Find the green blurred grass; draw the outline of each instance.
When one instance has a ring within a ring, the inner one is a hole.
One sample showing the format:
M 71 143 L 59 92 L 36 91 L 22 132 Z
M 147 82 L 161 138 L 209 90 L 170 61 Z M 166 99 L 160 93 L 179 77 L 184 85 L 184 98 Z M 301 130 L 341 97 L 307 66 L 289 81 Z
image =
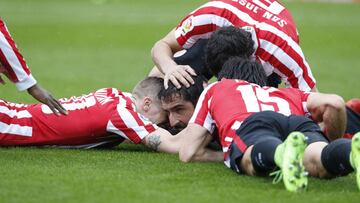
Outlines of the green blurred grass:
M 329 181 L 323 180 L 311 179 L 309 189 L 305 194 L 288 194 L 281 185 L 271 185 L 271 179 L 239 176 L 235 174 L 220 163 L 181 164 L 176 156 L 150 152 L 139 146 L 123 145 L 115 150 L 97 151 L 38 149 L 0 149 L 0 202 L 188 202 L 359 202 L 360 198 L 353 175 Z M 155 0 L 151 1 L 143 0 L 134 1 L 116 0 L 101 1 L 79 0 L 54 1 L 46 0 L 0 0 L 0 16 L 6 21 L 13 36 L 37 80 L 57 97 L 67 97 L 89 92 L 104 87 L 118 87 L 125 91 L 130 91 L 137 81 L 143 78 L 152 66 L 150 50 L 154 42 L 166 34 L 185 15 L 203 2 L 199 0 Z M 300 33 L 302 47 L 317 79 L 320 91 L 338 93 L 346 98 L 359 97 L 360 53 L 360 5 L 343 4 L 285 3 L 292 12 Z M 0 88 L 0 98 L 18 102 L 35 102 L 25 93 L 18 93 L 13 84 L 9 83 Z

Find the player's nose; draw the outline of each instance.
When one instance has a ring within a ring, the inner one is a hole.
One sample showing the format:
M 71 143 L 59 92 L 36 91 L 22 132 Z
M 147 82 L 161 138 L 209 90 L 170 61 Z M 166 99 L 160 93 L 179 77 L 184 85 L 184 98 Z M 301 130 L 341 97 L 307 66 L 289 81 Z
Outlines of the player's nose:
M 171 127 L 175 127 L 180 121 L 175 117 L 171 114 L 169 116 L 169 122 Z

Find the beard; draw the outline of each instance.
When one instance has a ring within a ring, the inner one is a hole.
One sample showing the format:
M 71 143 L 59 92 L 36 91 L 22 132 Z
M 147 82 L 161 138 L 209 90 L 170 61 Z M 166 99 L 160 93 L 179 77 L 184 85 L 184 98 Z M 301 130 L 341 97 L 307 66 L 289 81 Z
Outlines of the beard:
M 185 128 L 186 128 L 187 124 L 181 122 L 179 123 L 175 126 L 171 127 L 169 130 L 169 132 L 173 135 L 177 134 Z
M 173 135 L 176 135 L 177 134 L 185 128 L 186 128 L 187 124 L 186 124 L 182 122 L 180 122 L 174 126 L 172 128 L 168 122 L 166 123 L 158 124 L 158 126 L 168 131 Z

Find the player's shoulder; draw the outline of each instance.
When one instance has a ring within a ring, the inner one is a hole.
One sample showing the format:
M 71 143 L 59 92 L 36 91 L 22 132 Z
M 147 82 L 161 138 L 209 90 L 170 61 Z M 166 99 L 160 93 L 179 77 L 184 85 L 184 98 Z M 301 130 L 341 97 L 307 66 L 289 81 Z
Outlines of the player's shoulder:
M 129 94 L 131 95 L 130 93 L 122 92 L 121 90 L 114 87 L 105 87 L 107 88 L 102 88 L 95 91 L 94 94 L 100 95 L 113 96 L 128 96 Z
M 244 80 L 234 79 L 228 79 L 224 78 L 222 79 L 218 82 L 219 84 L 217 85 L 222 86 L 235 85 L 233 84 L 239 85 L 243 85 L 252 84 Z

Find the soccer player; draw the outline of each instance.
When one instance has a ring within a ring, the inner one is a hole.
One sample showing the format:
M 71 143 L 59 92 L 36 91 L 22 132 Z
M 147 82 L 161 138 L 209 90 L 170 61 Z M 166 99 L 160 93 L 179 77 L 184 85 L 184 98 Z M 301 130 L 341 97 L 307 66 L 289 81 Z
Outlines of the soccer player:
M 178 65 L 173 58 L 173 54 L 178 51 L 184 49 L 190 49 L 197 44 L 198 40 L 203 39 L 208 39 L 218 28 L 233 26 L 239 28 L 246 32 L 241 40 L 243 43 L 242 49 L 235 52 L 239 56 L 255 58 L 262 63 L 265 70 L 268 76 L 274 72 L 280 76 L 287 86 L 297 88 L 306 91 L 316 91 L 316 83 L 309 66 L 299 45 L 299 36 L 295 24 L 289 11 L 276 0 L 217 0 L 206 3 L 187 15 L 178 25 L 163 38 L 155 44 L 152 50 L 152 57 L 154 62 L 157 67 L 165 76 L 165 87 L 169 79 L 178 89 L 183 84 L 188 87 L 193 81 L 190 75 L 195 75 L 195 71 L 189 65 Z M 222 52 L 228 54 L 226 49 L 222 50 L 212 47 L 215 56 Z M 228 41 L 221 41 L 226 45 Z M 213 70 L 212 74 L 217 75 Z
M 197 97 L 193 97 L 195 92 L 200 92 L 203 87 L 202 85 L 204 80 L 198 77 L 194 78 L 195 84 L 188 88 L 182 87 L 178 90 L 173 84 L 169 84 L 169 89 L 162 89 L 159 94 L 162 103 L 162 107 L 168 112 L 170 125 L 179 129 L 183 128 L 187 125 L 194 110 L 193 103 L 197 101 Z M 226 62 L 222 70 L 219 75 L 220 78 L 227 76 L 227 77 L 245 79 L 263 86 L 267 83 L 265 74 L 260 64 L 247 60 L 239 59 L 235 57 Z M 323 176 L 327 174 L 326 172 L 317 171 L 317 168 L 323 168 L 321 167 L 310 167 L 314 162 L 312 159 L 305 159 L 304 163 L 310 171 L 310 175 L 317 176 Z M 333 127 L 327 128 L 331 130 L 325 130 L 329 134 L 326 139 L 335 139 L 342 135 L 342 130 L 336 132 L 336 128 L 338 131 L 342 127 L 335 127 L 335 124 Z M 336 101 L 329 99 L 328 103 L 333 103 L 326 108 L 331 108 L 331 106 L 337 106 Z M 331 120 L 327 119 L 325 121 L 326 125 L 322 125 L 324 130 L 327 126 L 331 126 Z M 338 112 L 338 119 L 344 121 L 344 113 Z M 317 121 L 322 121 L 319 116 L 310 117 Z M 311 116 L 310 112 L 298 114 L 301 115 Z M 315 109 L 318 115 L 317 110 L 324 110 L 324 106 Z M 358 126 L 354 132 L 360 132 L 359 126 Z M 225 116 L 234 114 L 230 113 L 224 112 Z M 346 124 L 339 122 L 335 122 L 341 126 Z M 346 132 L 349 132 L 349 124 L 346 128 Z M 212 136 L 213 137 L 217 137 L 217 132 Z M 231 99 L 224 98 L 224 102 Z M 347 119 L 351 118 L 347 113 Z M 320 161 L 315 162 L 320 165 Z M 232 101 L 237 102 L 233 98 Z
M 4 21 L 0 17 L 0 73 L 6 75 L 11 81 L 15 83 L 18 90 L 20 91 L 27 90 L 30 95 L 37 100 L 45 104 L 57 115 L 62 114 L 67 115 L 66 111 L 60 103 L 46 90 L 41 87 L 34 78 L 31 73 L 23 57 L 20 53 L 6 26 Z M 3 81 L 0 75 L 0 83 L 4 84 L 4 79 Z
M 0 146 L 53 146 L 71 148 L 93 148 L 107 146 L 112 146 L 120 143 L 125 140 L 129 140 L 136 144 L 141 143 L 155 150 L 171 153 L 177 153 L 179 149 L 179 145 L 181 137 L 173 136 L 165 130 L 155 124 L 161 124 L 167 121 L 166 113 L 162 110 L 157 95 L 159 91 L 163 86 L 163 80 L 159 78 L 149 77 L 138 83 L 131 94 L 119 90 L 114 88 L 106 88 L 98 90 L 89 94 L 60 100 L 61 104 L 66 108 L 69 113 L 68 116 L 62 117 L 55 116 L 48 106 L 41 104 L 32 104 L 28 105 L 11 103 L 0 100 Z M 204 150 L 201 154 L 200 160 L 210 160 L 219 159 L 216 152 L 212 153 Z
M 306 169 L 311 176 L 322 177 L 329 177 L 350 174 L 354 169 L 357 173 L 357 181 L 360 190 L 360 133 L 356 134 L 352 140 L 339 138 L 344 133 L 346 121 L 345 104 L 341 97 L 335 95 L 316 93 L 309 94 L 294 88 L 279 89 L 268 87 L 263 87 L 240 80 L 230 80 L 225 78 L 220 81 L 209 85 L 202 93 L 196 106 L 195 111 L 188 125 L 183 131 L 184 139 L 179 155 L 181 160 L 185 162 L 191 161 L 193 155 L 200 147 L 205 145 L 214 130 L 217 129 L 219 133 L 219 138 L 224 154 L 224 164 L 236 172 L 251 175 L 266 175 L 280 167 L 286 189 L 290 191 L 299 191 L 307 187 Z M 313 120 L 322 122 L 327 132 L 326 137 L 320 128 Z M 302 115 L 311 114 L 313 121 Z
M 196 82 L 187 89 L 184 85 L 179 89 L 176 88 L 174 84 L 170 83 L 168 88 L 160 90 L 159 96 L 162 102 L 162 108 L 168 112 L 169 122 L 170 126 L 178 130 L 185 128 L 191 117 L 194 111 L 195 105 L 203 89 L 203 83 L 207 82 L 206 78 L 200 75 L 192 78 Z M 265 76 L 264 72 L 260 64 L 255 62 L 237 57 L 232 57 L 222 66 L 225 67 L 217 77 L 222 78 L 225 76 L 235 79 L 240 79 L 263 86 L 267 85 L 269 81 Z M 344 138 L 351 138 L 355 133 L 360 131 L 360 115 L 356 111 L 359 103 L 357 99 L 353 99 L 347 102 L 346 113 L 346 128 Z

